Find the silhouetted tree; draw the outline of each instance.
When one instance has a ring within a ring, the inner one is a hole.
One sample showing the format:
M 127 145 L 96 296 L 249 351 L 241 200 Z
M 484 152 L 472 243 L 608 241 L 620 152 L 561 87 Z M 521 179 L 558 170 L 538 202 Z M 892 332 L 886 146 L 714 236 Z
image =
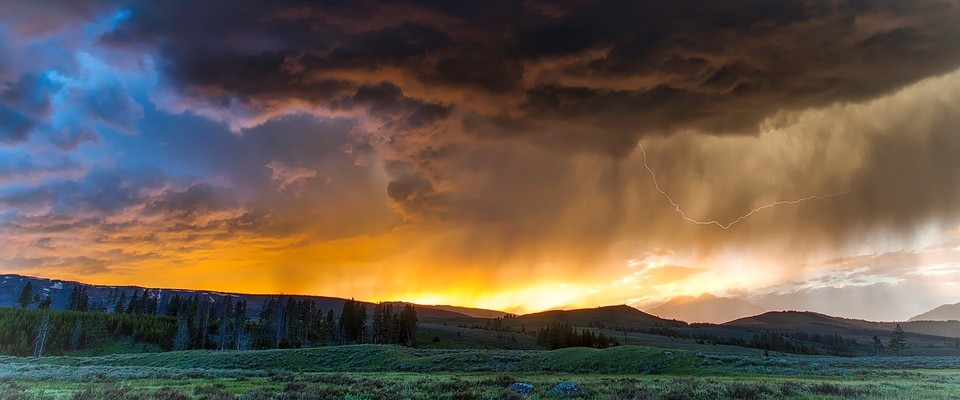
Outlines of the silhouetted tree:
M 351 298 L 345 302 L 340 315 L 340 323 L 341 339 L 343 342 L 356 343 L 362 342 L 365 325 L 367 317 L 366 306 L 358 302 Z
M 30 306 L 33 302 L 33 288 L 31 282 L 27 282 L 23 288 L 19 297 L 16 303 L 22 308 L 26 308 Z
M 418 325 L 418 320 L 415 308 L 412 304 L 406 304 L 399 315 L 399 333 L 400 331 L 399 343 L 408 346 L 415 346 L 416 344 L 415 338 Z
M 888 347 L 894 350 L 898 355 L 901 350 L 906 348 L 907 343 L 904 332 L 900 324 L 896 324 L 895 328 L 890 339 Z
M 114 313 L 122 313 L 126 311 L 126 302 L 127 300 L 125 291 L 121 291 L 118 299 L 114 307 Z
M 43 310 L 50 309 L 52 303 L 52 299 L 50 295 L 48 295 L 40 301 L 37 308 Z
M 83 286 L 75 286 L 72 291 L 65 308 L 66 310 L 75 311 L 88 311 L 89 305 L 89 297 L 87 293 L 87 288 Z

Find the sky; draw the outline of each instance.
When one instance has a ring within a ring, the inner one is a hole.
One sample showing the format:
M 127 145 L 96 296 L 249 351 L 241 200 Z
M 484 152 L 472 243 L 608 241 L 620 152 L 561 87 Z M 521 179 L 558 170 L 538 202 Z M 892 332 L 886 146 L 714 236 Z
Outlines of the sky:
M 903 319 L 960 299 L 960 0 L 502 1 L 252 1 L 0 0 L 0 201 L 0 272 L 92 282 L 257 293 L 307 294 L 492 308 L 518 312 L 618 304 L 648 308 L 676 296 L 704 293 L 746 299 L 768 309 L 802 309 L 849 317 L 882 320 Z

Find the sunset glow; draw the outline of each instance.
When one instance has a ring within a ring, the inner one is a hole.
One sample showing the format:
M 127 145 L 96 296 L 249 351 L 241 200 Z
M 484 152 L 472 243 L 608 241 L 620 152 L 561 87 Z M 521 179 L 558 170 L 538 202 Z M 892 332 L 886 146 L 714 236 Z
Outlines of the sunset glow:
M 518 313 L 620 304 L 646 309 L 678 296 L 713 295 L 742 298 L 769 310 L 804 309 L 848 317 L 883 320 L 903 319 L 960 299 L 960 5 L 954 0 L 881 3 L 860 7 L 851 2 L 689 2 L 622 2 L 605 7 L 524 0 L 483 8 L 484 2 L 351 2 L 301 5 L 296 2 L 171 2 L 79 1 L 66 8 L 42 2 L 0 0 L 0 269 L 1 272 L 113 285 L 124 284 L 230 292 L 302 294 L 478 307 Z

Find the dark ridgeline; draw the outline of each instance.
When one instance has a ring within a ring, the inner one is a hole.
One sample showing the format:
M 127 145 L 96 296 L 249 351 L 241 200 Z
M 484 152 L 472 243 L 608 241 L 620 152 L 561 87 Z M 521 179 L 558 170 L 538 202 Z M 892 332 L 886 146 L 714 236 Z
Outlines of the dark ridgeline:
M 357 300 L 307 296 L 271 296 L 161 289 L 107 287 L 7 275 L 0 278 L 0 354 L 25 355 L 88 354 L 197 349 L 230 350 L 293 348 L 360 343 L 417 345 L 417 331 L 422 332 L 421 344 L 432 347 L 533 348 L 591 347 L 600 348 L 633 343 L 646 343 L 645 335 L 668 337 L 702 345 L 734 345 L 784 353 L 841 355 L 938 354 L 944 349 L 960 349 L 959 321 L 919 321 L 896 323 L 853 320 L 809 312 L 769 312 L 720 324 L 694 324 L 660 318 L 625 305 L 569 310 L 555 310 L 517 316 L 508 314 L 495 318 L 473 317 L 451 311 L 399 302 L 368 303 Z
M 247 301 L 242 298 L 234 300 L 234 296 L 206 297 L 200 294 L 163 296 L 162 290 L 154 289 L 135 290 L 128 300 L 125 292 L 112 293 L 105 298 L 91 299 L 86 286 L 74 286 L 63 310 L 50 310 L 50 296 L 41 297 L 33 295 L 33 284 L 27 281 L 21 292 L 19 308 L 0 308 L 0 354 L 27 356 L 61 355 L 68 351 L 80 351 L 99 355 L 120 341 L 144 350 L 185 350 L 196 349 L 229 350 L 295 348 L 352 343 L 384 343 L 414 346 L 418 323 L 416 307 L 406 303 L 399 311 L 397 303 L 381 303 L 375 306 L 372 330 L 367 322 L 367 305 L 352 299 L 345 301 L 339 314 L 332 308 L 325 310 L 318 308 L 312 299 L 294 296 L 269 296 L 255 318 L 248 317 Z

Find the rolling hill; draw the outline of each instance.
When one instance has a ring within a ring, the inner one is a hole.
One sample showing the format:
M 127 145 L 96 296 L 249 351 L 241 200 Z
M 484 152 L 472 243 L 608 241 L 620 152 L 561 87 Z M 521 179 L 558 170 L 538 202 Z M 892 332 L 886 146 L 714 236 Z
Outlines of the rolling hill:
M 720 325 L 726 327 L 733 327 L 758 331 L 776 331 L 780 332 L 801 331 L 810 333 L 852 335 L 873 335 L 888 336 L 898 322 L 878 322 L 829 316 L 820 313 L 800 311 L 776 311 L 739 319 Z M 955 338 L 960 337 L 960 321 L 908 321 L 899 323 L 905 332 L 914 334 Z
M 707 292 L 698 297 L 686 296 L 677 297 L 659 306 L 646 310 L 650 314 L 665 318 L 681 320 L 688 322 L 722 323 L 745 317 L 764 313 L 764 309 L 749 302 L 741 299 L 716 297 Z
M 910 318 L 909 321 L 943 321 L 960 320 L 960 303 L 954 304 L 944 304 L 929 311 Z
M 646 328 L 656 326 L 687 326 L 685 322 L 660 318 L 626 305 L 616 305 L 603 307 L 568 310 L 553 310 L 523 315 L 509 320 L 529 326 L 544 326 L 556 323 L 569 323 L 575 326 L 588 327 L 605 327 L 609 329 L 628 329 Z

